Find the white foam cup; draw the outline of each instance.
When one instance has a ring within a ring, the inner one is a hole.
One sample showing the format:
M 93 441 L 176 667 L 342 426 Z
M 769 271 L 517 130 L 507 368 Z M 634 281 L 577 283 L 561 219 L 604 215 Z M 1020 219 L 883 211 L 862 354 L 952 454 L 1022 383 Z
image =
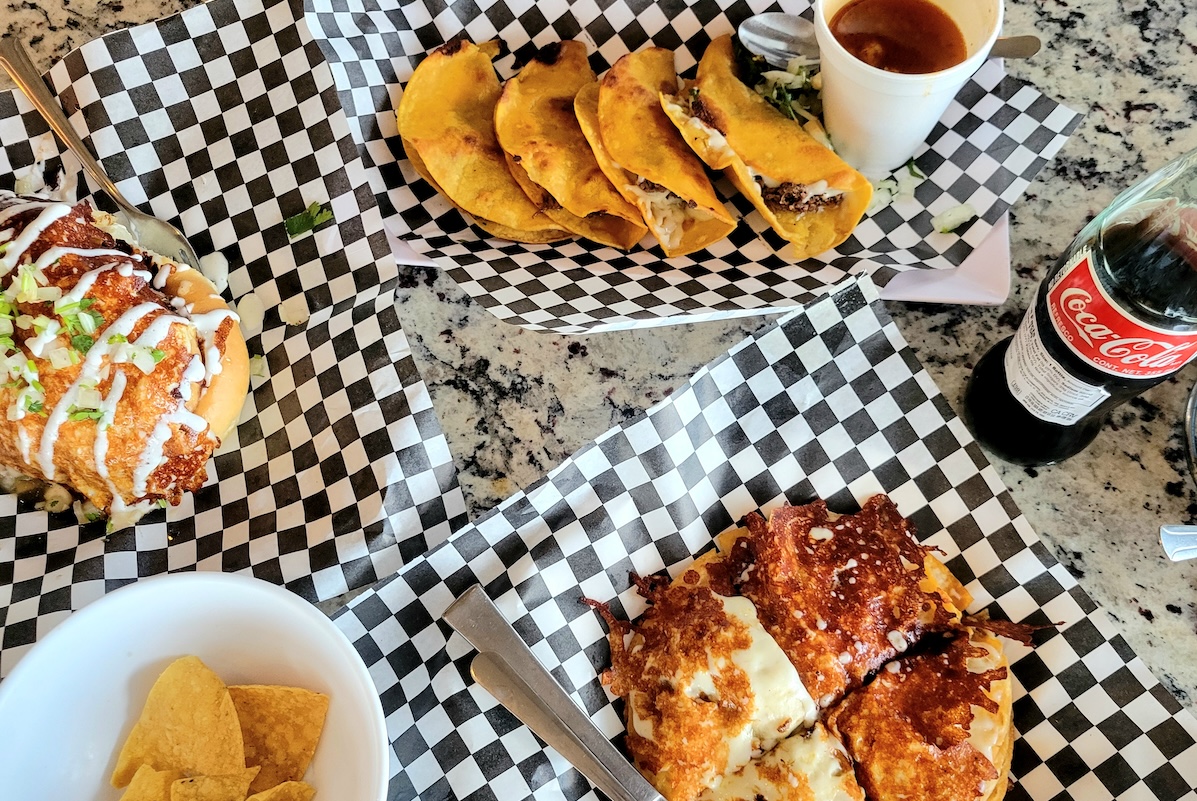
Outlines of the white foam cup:
M 923 143 L 962 86 L 983 65 L 1001 29 L 1003 14 L 1002 0 L 929 0 L 946 12 L 959 27 L 965 39 L 967 56 L 963 62 L 944 70 L 922 74 L 893 73 L 872 66 L 855 57 L 834 38 L 829 26 L 836 13 L 852 0 L 815 0 L 814 12 L 817 41 L 820 49 L 824 124 L 838 155 L 872 180 L 879 179 L 908 161 Z

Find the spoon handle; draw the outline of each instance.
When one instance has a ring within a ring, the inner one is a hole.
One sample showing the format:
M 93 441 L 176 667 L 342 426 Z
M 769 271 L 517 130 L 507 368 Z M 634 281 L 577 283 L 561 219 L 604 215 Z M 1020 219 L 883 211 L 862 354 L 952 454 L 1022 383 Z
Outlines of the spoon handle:
M 1020 35 L 1016 36 L 998 38 L 991 49 L 989 58 L 1012 58 L 1019 59 L 1028 58 L 1036 54 L 1041 46 L 1040 38 L 1033 35 Z
M 131 208 L 124 198 L 93 156 L 70 124 L 57 101 L 46 86 L 22 44 L 13 36 L 0 37 L 0 64 L 67 148 L 78 158 L 82 166 L 93 180 L 116 202 L 124 208 Z
M 445 612 L 443 619 L 480 652 L 471 664 L 472 676 L 523 723 L 552 746 L 609 798 L 619 801 L 665 801 L 662 797 L 614 747 L 543 666 L 479 585 L 474 585 L 463 593 Z

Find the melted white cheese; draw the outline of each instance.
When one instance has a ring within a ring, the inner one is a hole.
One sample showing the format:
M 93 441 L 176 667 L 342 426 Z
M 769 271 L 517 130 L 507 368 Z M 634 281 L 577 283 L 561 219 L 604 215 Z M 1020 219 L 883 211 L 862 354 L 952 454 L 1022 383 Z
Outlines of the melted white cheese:
M 749 763 L 740 770 L 725 776 L 717 786 L 702 792 L 698 801 L 783 801 L 794 798 L 810 798 L 816 801 L 860 801 L 863 797 L 852 773 L 844 771 L 841 757 L 847 757 L 839 740 L 829 734 L 822 724 L 817 724 L 807 735 L 797 735 L 784 739 L 774 749 Z M 809 795 L 801 790 L 804 785 L 809 788 Z
M 692 208 L 677 195 L 667 190 L 648 191 L 634 183 L 625 186 L 634 196 L 634 202 L 654 231 L 662 239 L 665 246 L 671 249 L 679 246 L 684 232 L 684 226 L 687 220 L 705 220 L 711 217 L 711 213 L 699 208 Z
M 772 749 L 780 740 L 801 727 L 811 726 L 817 717 L 818 709 L 789 659 L 759 621 L 754 605 L 747 598 L 716 596 L 727 614 L 741 622 L 747 629 L 750 639 L 749 647 L 730 653 L 730 661 L 748 676 L 752 696 L 752 709 L 749 719 L 739 731 L 727 732 L 724 737 L 729 749 L 727 771 L 732 772 L 749 763 L 753 756 Z M 715 658 L 708 653 L 707 667 L 691 673 L 685 682 L 675 675 L 672 680 L 673 686 L 693 698 L 720 699 L 714 678 L 728 668 L 726 657 Z M 653 737 L 651 721 L 641 711 L 642 703 L 631 697 L 631 725 L 636 732 L 648 739 Z M 713 767 L 708 782 L 713 784 L 720 780 Z

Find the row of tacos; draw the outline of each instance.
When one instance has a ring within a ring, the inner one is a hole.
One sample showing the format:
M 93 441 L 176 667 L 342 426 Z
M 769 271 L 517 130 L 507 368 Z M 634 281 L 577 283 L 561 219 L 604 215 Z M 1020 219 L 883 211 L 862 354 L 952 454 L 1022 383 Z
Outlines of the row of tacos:
M 835 247 L 848 237 L 869 205 L 871 183 L 739 79 L 730 35 L 709 44 L 693 81 L 680 84 L 671 51 L 652 46 L 622 57 L 599 79 L 591 68 L 583 42 L 566 40 L 542 47 L 518 74 L 501 86 L 491 62 L 500 53 L 498 44 L 457 40 L 434 51 L 418 65 L 406 87 L 397 110 L 398 130 L 414 171 L 491 236 L 520 242 L 547 243 L 578 236 L 627 251 L 651 232 L 668 258 L 692 253 L 725 238 L 738 224 L 717 195 L 705 167 L 722 171 L 779 235 L 793 244 L 792 258 L 803 259 Z

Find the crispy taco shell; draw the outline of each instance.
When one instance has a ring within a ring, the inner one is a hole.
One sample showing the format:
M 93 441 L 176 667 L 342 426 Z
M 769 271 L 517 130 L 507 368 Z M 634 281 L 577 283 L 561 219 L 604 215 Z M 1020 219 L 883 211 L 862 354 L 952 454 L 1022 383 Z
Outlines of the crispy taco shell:
M 510 171 L 529 199 L 559 226 L 597 242 L 625 250 L 636 244 L 648 231 L 638 210 L 621 196 L 599 166 L 574 114 L 574 98 L 579 88 L 596 80 L 587 59 L 586 46 L 577 40 L 548 44 L 514 77 L 506 82 L 495 110 L 494 121 L 497 138 L 506 155 Z
M 696 153 L 713 169 L 722 169 L 779 235 L 793 244 L 796 259 L 807 258 L 835 247 L 851 234 L 869 205 L 872 193 L 871 183 L 803 129 L 801 124 L 784 116 L 738 78 L 730 35 L 716 38 L 708 47 L 699 64 L 697 77 L 687 93 L 662 93 L 661 106 Z
M 479 47 L 463 39 L 437 49 L 418 65 L 403 93 L 397 113 L 398 128 L 407 153 L 416 171 L 453 204 L 473 217 L 483 229 L 495 236 L 525 242 L 555 241 L 569 236 L 533 204 L 511 175 L 494 131 L 494 110 L 502 91 L 490 61 L 497 52 L 497 45 L 488 42 Z
M 677 81 L 672 52 L 655 46 L 621 57 L 599 83 L 597 102 L 597 128 L 606 156 L 622 169 L 626 180 L 614 182 L 623 197 L 636 206 L 668 257 L 688 254 L 725 238 L 737 224 L 717 197 L 702 164 L 675 129 L 661 107 L 659 95 L 676 91 Z

